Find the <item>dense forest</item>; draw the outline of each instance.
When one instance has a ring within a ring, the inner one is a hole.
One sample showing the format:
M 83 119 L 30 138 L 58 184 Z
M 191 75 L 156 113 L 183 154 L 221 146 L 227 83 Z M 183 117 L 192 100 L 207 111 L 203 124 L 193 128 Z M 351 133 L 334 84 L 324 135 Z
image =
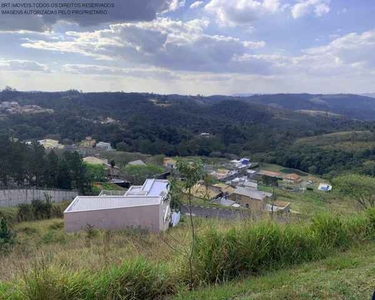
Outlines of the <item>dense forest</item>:
M 336 113 L 351 109 L 356 98 L 366 103 L 365 108 L 370 107 L 375 99 L 361 96 L 335 95 L 325 97 L 317 95 L 257 95 L 249 97 L 160 95 L 141 93 L 84 93 L 74 90 L 63 92 L 20 92 L 10 89 L 0 92 L 0 103 L 15 101 L 21 105 L 37 105 L 46 109 L 52 109 L 54 113 L 22 114 L 0 114 L 0 133 L 22 140 L 37 139 L 51 137 L 59 140 L 65 144 L 74 144 L 90 135 L 97 140 L 111 142 L 113 146 L 119 150 L 152 154 L 178 155 L 182 156 L 193 155 L 220 157 L 251 156 L 261 160 L 274 162 L 319 174 L 324 174 L 339 169 L 357 167 L 363 162 L 364 158 L 344 150 L 323 150 L 313 146 L 293 147 L 295 141 L 301 138 L 342 131 L 374 131 L 375 126 L 373 122 L 353 119 L 348 116 L 332 117 L 328 115 L 309 115 L 293 110 L 304 109 L 317 109 L 319 105 Z M 206 132 L 210 135 L 200 135 Z
M 83 193 L 88 193 L 91 188 L 90 174 L 86 166 L 77 152 L 66 152 L 60 157 L 53 151 L 46 153 L 45 149 L 36 142 L 29 145 L 20 142 L 12 141 L 8 136 L 0 136 L 0 185 L 5 187 L 14 186 L 25 187 L 25 186 L 54 188 L 67 189 L 76 189 Z

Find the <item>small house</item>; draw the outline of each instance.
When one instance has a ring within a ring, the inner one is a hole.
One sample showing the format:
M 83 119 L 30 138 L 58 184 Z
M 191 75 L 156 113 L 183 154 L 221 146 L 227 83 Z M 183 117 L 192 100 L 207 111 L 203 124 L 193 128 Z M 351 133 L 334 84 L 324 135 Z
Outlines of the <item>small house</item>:
M 320 183 L 318 187 L 318 190 L 322 191 L 329 192 L 332 190 L 332 186 L 328 184 L 324 183 Z
M 176 169 L 177 162 L 176 160 L 169 157 L 165 157 L 163 160 L 163 166 L 168 169 Z
M 96 142 L 96 140 L 95 139 L 91 139 L 93 138 L 89 136 L 87 137 L 83 140 L 80 143 L 80 147 L 87 148 L 91 148 L 95 146 Z
M 258 186 L 257 182 L 250 181 L 246 181 L 242 183 L 242 186 L 246 188 L 254 190 L 258 190 Z
M 267 201 L 273 196 L 272 193 L 269 193 L 261 191 L 254 190 L 243 187 L 237 187 L 233 193 L 228 197 L 229 199 L 234 201 L 240 205 L 242 207 L 248 208 L 255 211 L 259 211 L 263 210 Z
M 265 176 L 278 179 L 283 179 L 283 178 L 282 174 L 278 172 L 274 172 L 266 170 L 260 170 L 258 173 L 259 176 Z
M 193 196 L 197 198 L 210 200 L 219 197 L 221 194 L 221 190 L 212 186 L 209 186 L 208 188 L 203 184 L 199 183 L 195 185 L 194 185 L 191 190 Z
M 97 147 L 95 148 L 103 151 L 110 151 L 114 150 L 111 145 L 110 143 L 104 142 L 98 142 L 95 147 Z
M 301 178 L 298 174 L 294 173 L 290 173 L 292 174 L 289 174 L 285 176 L 284 177 L 284 181 L 295 184 L 299 183 L 303 180 Z
M 120 174 L 120 168 L 116 166 L 113 167 L 109 164 L 107 159 L 102 159 L 97 157 L 89 156 L 84 158 L 83 157 L 83 161 L 88 164 L 95 165 L 101 165 L 103 166 L 106 173 L 106 177 L 114 178 L 118 178 Z

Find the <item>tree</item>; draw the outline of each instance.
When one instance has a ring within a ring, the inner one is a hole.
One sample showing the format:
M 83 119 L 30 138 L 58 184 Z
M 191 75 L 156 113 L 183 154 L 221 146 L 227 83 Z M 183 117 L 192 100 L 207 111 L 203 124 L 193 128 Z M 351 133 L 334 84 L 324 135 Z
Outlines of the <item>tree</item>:
M 143 165 L 128 165 L 124 168 L 123 168 L 122 172 L 127 180 L 131 181 L 134 184 L 143 184 L 144 181 L 148 178 L 153 178 L 157 175 L 162 173 L 164 170 L 162 167 L 150 164 L 149 164 L 145 166 Z
M 114 168 L 116 164 L 115 160 L 113 158 L 110 162 L 111 167 Z
M 11 246 L 13 245 L 15 240 L 15 236 L 14 232 L 10 230 L 7 220 L 3 218 L 0 222 L 0 250 L 5 251 L 9 251 Z
M 192 213 L 192 188 L 203 178 L 204 174 L 204 169 L 202 161 L 199 159 L 193 161 L 189 161 L 181 159 L 177 159 L 177 171 L 186 179 L 182 183 L 183 190 L 187 191 L 190 220 L 192 240 L 189 258 L 188 257 L 189 263 L 190 278 L 189 289 L 192 290 L 193 288 L 193 272 L 192 261 L 194 253 L 195 246 L 196 240 L 196 235 L 195 230 Z
M 205 187 L 205 192 L 204 199 L 208 201 L 210 198 L 209 189 L 212 184 L 214 184 L 215 180 L 214 177 L 206 173 L 203 176 L 203 183 Z
M 100 164 L 95 165 L 91 164 L 85 164 L 87 169 L 87 175 L 88 179 L 92 182 L 100 182 L 104 181 L 105 177 L 105 169 L 103 165 L 98 165 Z
M 262 181 L 265 185 L 273 187 L 277 187 L 278 185 L 278 179 L 276 177 L 272 177 L 264 175 L 262 177 Z
M 47 158 L 46 180 L 46 182 L 47 186 L 52 187 L 58 187 L 59 164 L 59 159 L 55 152 L 53 150 L 48 153 Z
M 363 208 L 367 209 L 375 206 L 375 192 L 374 188 L 375 184 L 375 178 L 367 176 L 352 174 L 351 175 L 347 175 L 335 178 L 333 181 L 334 186 L 337 188 L 342 195 L 351 197 L 355 199 Z
M 29 174 L 28 175 L 28 179 L 31 184 L 36 186 L 37 187 L 41 186 L 42 180 L 42 178 L 46 171 L 45 148 L 38 143 L 39 142 L 34 141 L 31 146 L 29 153 L 28 152 L 29 156 L 27 160 Z

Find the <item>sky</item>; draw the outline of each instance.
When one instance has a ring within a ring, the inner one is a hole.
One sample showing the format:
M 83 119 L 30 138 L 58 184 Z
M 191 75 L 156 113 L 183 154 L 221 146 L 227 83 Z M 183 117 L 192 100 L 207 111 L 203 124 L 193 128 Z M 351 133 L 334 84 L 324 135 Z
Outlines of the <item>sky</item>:
M 0 89 L 7 85 L 20 90 L 35 90 L 52 91 L 74 89 L 86 92 L 97 91 L 150 92 L 165 94 L 175 93 L 195 95 L 271 93 L 375 93 L 375 1 L 369 0 L 128 0 L 25 0 L 25 2 L 50 5 L 54 3 L 79 4 L 90 2 L 110 5 L 105 15 L 8 15 L 0 14 Z M 0 6 L 9 2 L 17 4 L 17 0 L 0 0 Z

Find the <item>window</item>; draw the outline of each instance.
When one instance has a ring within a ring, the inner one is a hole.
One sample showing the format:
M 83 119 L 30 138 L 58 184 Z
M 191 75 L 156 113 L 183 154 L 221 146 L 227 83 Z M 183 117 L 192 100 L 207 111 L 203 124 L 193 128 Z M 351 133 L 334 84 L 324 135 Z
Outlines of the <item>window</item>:
M 248 208 L 249 208 L 249 204 L 245 204 L 245 207 Z

